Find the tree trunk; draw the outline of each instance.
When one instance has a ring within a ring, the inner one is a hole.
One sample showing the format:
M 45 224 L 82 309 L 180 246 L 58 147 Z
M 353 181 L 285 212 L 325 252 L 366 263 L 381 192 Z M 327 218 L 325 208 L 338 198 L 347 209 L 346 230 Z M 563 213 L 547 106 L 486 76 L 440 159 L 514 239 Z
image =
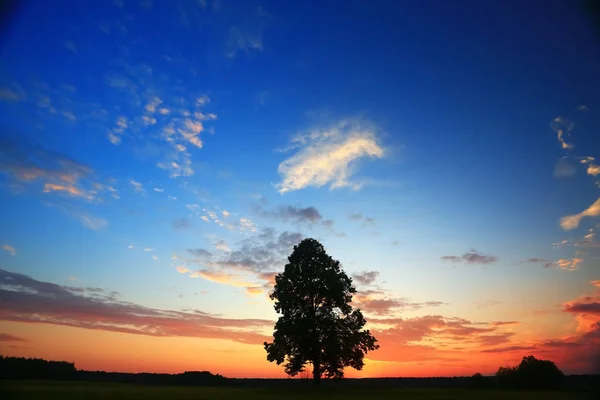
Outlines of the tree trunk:
M 316 386 L 319 386 L 320 384 L 321 376 L 320 363 L 318 362 L 314 362 L 313 367 L 313 381 Z

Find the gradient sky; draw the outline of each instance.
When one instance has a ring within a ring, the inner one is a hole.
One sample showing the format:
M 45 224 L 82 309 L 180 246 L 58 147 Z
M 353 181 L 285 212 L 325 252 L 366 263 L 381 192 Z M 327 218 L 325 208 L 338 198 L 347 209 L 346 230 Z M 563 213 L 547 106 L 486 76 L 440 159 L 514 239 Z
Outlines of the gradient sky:
M 284 377 L 283 369 L 267 362 L 262 342 L 269 339 L 276 316 L 268 296 L 275 273 L 281 271 L 293 246 L 305 237 L 316 237 L 353 277 L 359 292 L 353 300 L 364 312 L 382 348 L 370 354 L 363 372 L 347 371 L 348 377 L 488 374 L 529 354 L 553 360 L 567 373 L 593 372 L 595 351 L 600 347 L 600 244 L 595 235 L 600 214 L 600 111 L 600 32 L 573 2 L 522 2 L 370 1 L 48 1 L 36 0 L 17 8 L 0 39 L 0 349 L 2 354 L 74 361 L 77 368 L 119 371 L 178 372 L 203 369 L 233 377 Z

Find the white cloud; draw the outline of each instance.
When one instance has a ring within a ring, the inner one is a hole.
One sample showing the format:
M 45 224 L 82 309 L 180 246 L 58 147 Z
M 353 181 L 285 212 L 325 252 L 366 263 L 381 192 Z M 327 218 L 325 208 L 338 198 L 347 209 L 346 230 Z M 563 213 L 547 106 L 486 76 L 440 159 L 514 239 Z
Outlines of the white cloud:
M 316 129 L 306 134 L 295 137 L 287 150 L 296 150 L 295 154 L 281 163 L 278 168 L 278 173 L 283 177 L 283 181 L 276 186 L 280 193 L 303 189 L 310 186 L 317 187 L 328 185 L 330 189 L 345 187 L 350 187 L 358 190 L 363 185 L 350 179 L 356 170 L 355 162 L 364 157 L 377 158 L 384 158 L 385 150 L 378 141 L 375 128 L 367 122 L 344 120 L 328 128 L 322 129 Z
M 230 249 L 227 244 L 224 240 L 218 240 L 214 242 L 214 245 L 216 249 L 224 252 L 230 252 Z
M 203 215 L 202 217 L 201 215 L 201 219 L 207 222 L 211 222 L 210 221 L 208 217 Z
M 2 249 L 7 252 L 13 256 L 14 256 L 17 254 L 16 249 L 12 246 L 8 244 L 4 244 L 3 246 L 2 244 Z
M 580 213 L 567 216 L 563 217 L 560 221 L 561 227 L 565 230 L 571 230 L 575 229 L 579 226 L 580 220 L 584 217 L 596 217 L 600 216 L 600 197 L 595 202 L 586 209 Z
M 240 228 L 242 231 L 247 230 L 253 232 L 257 231 L 256 230 L 256 228 L 254 224 L 250 219 L 246 218 L 240 218 L 239 222 L 240 224 Z
M 103 219 L 98 217 L 94 217 L 90 215 L 80 215 L 79 218 L 80 222 L 86 227 L 90 229 L 97 230 L 105 228 L 108 224 L 108 222 L 107 221 Z
M 111 143 L 115 145 L 119 145 L 121 143 L 121 139 L 125 131 L 129 127 L 127 117 L 121 116 L 117 117 L 116 126 L 112 128 L 109 132 L 108 136 Z
M 184 274 L 189 273 L 192 271 L 187 268 L 188 267 L 182 266 L 177 266 L 176 269 L 179 273 Z
M 147 125 L 152 125 L 156 124 L 157 121 L 156 118 L 148 116 L 143 116 L 142 118 L 143 122 Z
M 154 188 L 153 190 L 157 192 L 161 192 L 160 193 L 164 192 L 164 189 L 158 188 Z
M 229 217 L 231 215 L 227 210 L 223 210 L 221 213 L 225 219 L 226 218 Z
M 150 101 L 145 107 L 145 110 L 150 113 L 155 113 L 157 109 L 157 108 L 162 102 L 162 101 L 158 96 L 154 96 Z
M 134 247 L 134 245 L 130 245 L 129 244 L 128 249 L 133 249 Z
M 130 183 L 134 188 L 137 192 L 144 192 L 145 190 L 140 182 L 134 180 L 130 180 Z
M 154 255 L 152 255 L 152 259 L 156 261 L 159 260 L 158 256 Z
M 146 248 L 142 249 L 146 252 L 150 252 L 155 250 L 152 248 Z

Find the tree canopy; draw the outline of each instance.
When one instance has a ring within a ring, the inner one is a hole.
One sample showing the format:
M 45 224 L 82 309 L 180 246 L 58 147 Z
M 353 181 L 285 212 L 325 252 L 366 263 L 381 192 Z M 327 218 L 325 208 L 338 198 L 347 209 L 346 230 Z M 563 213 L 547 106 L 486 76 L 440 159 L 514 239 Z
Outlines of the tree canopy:
M 312 364 L 314 383 L 319 384 L 322 375 L 329 378 L 343 378 L 345 366 L 359 370 L 363 368 L 365 354 L 378 348 L 377 341 L 368 330 L 363 329 L 366 321 L 359 309 L 351 307 L 352 295 L 356 290 L 352 285 L 352 279 L 340 268 L 340 262 L 328 255 L 321 243 L 314 239 L 305 239 L 294 247 L 283 272 L 276 276 L 274 290 L 270 297 L 275 300 L 274 309 L 281 315 L 275 325 L 274 338 L 272 343 L 264 343 L 268 360 L 279 365 L 284 363 L 286 373 L 293 376 L 305 370 L 306 364 Z
M 523 357 L 520 365 L 513 367 L 500 367 L 496 374 L 502 384 L 507 387 L 545 389 L 550 389 L 559 387 L 564 374 L 552 361 L 536 359 L 533 355 Z

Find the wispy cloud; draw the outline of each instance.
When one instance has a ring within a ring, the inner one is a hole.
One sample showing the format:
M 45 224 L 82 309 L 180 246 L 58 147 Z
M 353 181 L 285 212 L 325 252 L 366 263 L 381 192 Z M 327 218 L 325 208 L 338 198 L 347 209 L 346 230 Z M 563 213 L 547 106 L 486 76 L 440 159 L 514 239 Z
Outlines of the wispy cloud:
M 570 136 L 572 130 L 575 125 L 573 122 L 563 117 L 559 116 L 552 120 L 550 124 L 551 128 L 557 133 L 557 138 L 562 148 L 566 150 L 574 148 L 573 144 L 567 142 L 568 137 Z
M 177 266 L 176 269 L 180 274 L 187 274 L 193 272 L 190 269 L 184 266 Z
M 475 264 L 489 264 L 494 263 L 498 261 L 498 257 L 489 255 L 482 254 L 475 250 L 465 253 L 460 256 L 442 256 L 440 259 L 443 261 L 458 263 Z
M 77 220 L 85 227 L 89 229 L 96 230 L 100 230 L 105 228 L 108 226 L 108 222 L 106 219 L 94 215 L 88 211 L 76 205 L 67 203 L 58 203 L 44 202 L 45 206 L 53 207 L 59 210 L 65 214 Z
M 195 248 L 193 249 L 188 249 L 187 251 L 193 255 L 197 257 L 204 258 L 209 258 L 213 256 L 213 254 L 209 251 L 202 248 Z
M 85 288 L 65 286 L 36 280 L 28 276 L 0 269 L 0 279 L 3 283 L 0 293 L 0 319 L 6 321 L 51 324 L 81 328 L 162 337 L 170 336 L 224 339 L 244 343 L 260 344 L 269 337 L 262 331 L 272 327 L 274 321 L 257 319 L 232 319 L 219 317 L 197 310 L 182 311 L 160 310 L 118 300 L 118 293 L 105 291 L 99 288 Z
M 237 287 L 246 288 L 255 286 L 255 283 L 249 282 L 244 280 L 239 274 L 235 273 L 230 273 L 222 271 L 216 270 L 205 269 L 203 270 L 194 271 L 188 275 L 192 278 L 196 278 L 200 277 L 206 280 L 221 284 Z
M 5 251 L 9 253 L 10 255 L 15 256 L 17 253 L 16 249 L 12 246 L 8 244 L 3 244 L 1 248 Z
M 600 216 L 600 197 L 594 203 L 580 213 L 567 216 L 561 218 L 560 223 L 561 227 L 565 230 L 572 230 L 577 228 L 582 218 L 587 217 L 596 217 Z
M 254 224 L 250 219 L 242 217 L 239 221 L 240 229 L 243 231 L 249 231 L 254 232 L 257 230 L 255 225 Z
M 217 250 L 219 250 L 225 252 L 230 252 L 230 249 L 226 242 L 227 241 L 222 240 L 218 239 L 220 240 L 216 240 L 213 244 Z
M 64 47 L 66 48 L 74 54 L 77 54 L 78 52 L 77 46 L 71 41 L 66 41 L 64 42 L 63 43 Z
M 594 203 L 584 210 L 579 213 L 565 216 L 560 219 L 560 226 L 565 230 L 573 230 L 577 228 L 584 217 L 596 217 L 600 216 L 600 197 Z M 565 138 L 570 135 L 575 125 L 574 123 L 562 117 L 557 117 L 551 122 L 551 126 L 554 131 L 557 132 L 557 136 L 562 148 L 568 151 L 574 148 L 573 144 L 567 142 Z M 583 157 L 578 157 L 581 164 L 585 165 L 587 174 L 593 177 L 600 175 L 600 165 L 596 164 L 594 156 L 585 156 Z M 595 184 L 600 187 L 600 180 L 596 180 Z
M 361 221 L 363 226 L 369 226 L 374 225 L 375 221 L 375 219 L 371 217 L 366 216 L 361 213 L 353 213 L 355 214 L 351 214 L 347 217 L 351 220 L 356 221 Z
M 172 223 L 173 228 L 176 229 L 181 230 L 186 229 L 191 227 L 191 224 L 188 218 L 181 218 L 174 220 Z
M 94 196 L 86 191 L 76 186 L 72 185 L 67 185 L 52 183 L 45 183 L 43 187 L 43 193 L 58 192 L 63 193 L 70 196 L 83 198 L 87 200 L 93 200 Z
M 143 184 L 133 179 L 128 182 L 133 186 L 133 187 L 136 192 L 140 193 L 144 193 L 145 191 Z
M 115 127 L 110 130 L 108 135 L 109 139 L 112 144 L 117 145 L 121 144 L 122 138 L 125 132 L 128 127 L 128 123 L 127 118 L 123 116 L 119 116 L 116 121 Z
M 225 55 L 229 58 L 235 58 L 238 52 L 248 53 L 251 51 L 263 51 L 262 29 L 247 30 L 239 27 L 231 27 L 229 31 L 229 37 L 226 44 L 226 50 Z
M 578 269 L 579 265 L 583 263 L 583 259 L 581 258 L 574 258 L 570 259 L 561 259 L 557 261 L 553 262 L 549 262 L 545 264 L 545 267 L 553 267 L 553 266 L 566 271 L 574 271 Z
M 16 102 L 21 100 L 23 96 L 15 91 L 12 90 L 7 88 L 0 88 L 0 100 L 8 101 L 12 101 Z
M 377 137 L 377 129 L 369 122 L 357 120 L 344 120 L 326 128 L 318 128 L 293 138 L 291 144 L 286 150 L 295 150 L 295 154 L 281 163 L 278 168 L 278 172 L 284 180 L 275 186 L 281 194 L 309 187 L 320 187 L 328 185 L 330 189 L 349 187 L 357 190 L 362 187 L 361 181 L 351 180 L 357 168 L 357 161 L 364 158 L 383 158 L 385 151 Z
M 264 291 L 269 290 L 272 284 L 274 275 L 285 265 L 285 261 L 295 245 L 301 241 L 304 236 L 299 233 L 282 232 L 278 234 L 273 228 L 264 228 L 252 236 L 240 241 L 236 249 L 232 251 L 224 241 L 218 240 L 213 242 L 216 248 L 225 252 L 216 255 L 204 249 L 191 249 L 187 251 L 198 257 L 193 259 L 184 259 L 188 263 L 193 263 L 199 265 L 201 269 L 187 271 L 191 278 L 202 278 L 213 282 L 240 287 L 262 287 Z
M 0 333 L 0 342 L 27 342 L 27 340 L 23 338 L 5 333 Z
M 303 223 L 307 223 L 311 224 L 321 222 L 324 218 L 317 208 L 312 206 L 306 207 L 286 206 L 282 206 L 275 210 L 268 210 L 259 205 L 255 206 L 255 208 L 258 213 L 263 217 L 280 220 L 284 222 Z
M 88 214 L 80 214 L 79 217 L 80 222 L 86 227 L 93 230 L 99 230 L 104 228 L 108 225 L 108 221 L 102 218 L 93 216 Z
M 244 13 L 241 23 L 234 26 L 229 27 L 228 37 L 225 46 L 225 56 L 231 59 L 237 58 L 238 53 L 250 54 L 252 52 L 258 52 L 262 51 L 264 46 L 263 41 L 263 33 L 267 25 L 269 15 L 264 10 L 262 7 L 258 6 L 257 8 L 251 9 L 247 9 L 240 7 L 240 11 Z
M 390 296 L 390 295 L 382 290 L 362 290 L 354 294 L 352 301 L 354 305 L 367 313 L 374 315 L 393 315 L 399 311 L 405 311 L 409 310 L 414 311 L 430 307 L 438 307 L 446 304 L 439 301 L 417 302 L 413 302 L 408 299 Z
M 576 168 L 564 157 L 559 160 L 555 166 L 554 171 L 554 177 L 559 178 L 565 178 L 573 176 L 576 172 Z
M 100 199 L 103 194 L 108 194 L 113 198 L 117 192 L 114 187 L 101 183 L 93 170 L 88 166 L 78 162 L 71 158 L 57 151 L 48 149 L 22 138 L 13 139 L 7 136 L 0 136 L 0 173 L 7 177 L 11 187 L 19 191 L 30 189 L 37 189 L 40 193 L 55 194 L 92 201 Z
M 478 301 L 474 302 L 474 304 L 477 308 L 481 309 L 483 308 L 487 308 L 495 306 L 502 304 L 502 302 L 501 301 L 493 300 L 485 300 L 483 301 Z
M 499 327 L 490 325 L 482 326 L 471 321 L 460 318 L 435 315 L 427 315 L 422 317 L 408 318 L 381 318 L 373 317 L 369 318 L 369 324 L 382 325 L 388 326 L 384 328 L 375 327 L 370 329 L 386 351 L 375 352 L 368 357 L 373 360 L 398 362 L 415 361 L 440 361 L 447 357 L 455 356 L 458 354 L 447 349 L 455 346 L 468 344 L 479 347 L 508 342 L 512 333 L 499 331 Z
M 358 284 L 368 286 L 366 285 L 370 285 L 373 283 L 377 280 L 379 276 L 379 272 L 377 271 L 362 271 L 364 272 L 359 272 L 352 274 L 352 277 Z

